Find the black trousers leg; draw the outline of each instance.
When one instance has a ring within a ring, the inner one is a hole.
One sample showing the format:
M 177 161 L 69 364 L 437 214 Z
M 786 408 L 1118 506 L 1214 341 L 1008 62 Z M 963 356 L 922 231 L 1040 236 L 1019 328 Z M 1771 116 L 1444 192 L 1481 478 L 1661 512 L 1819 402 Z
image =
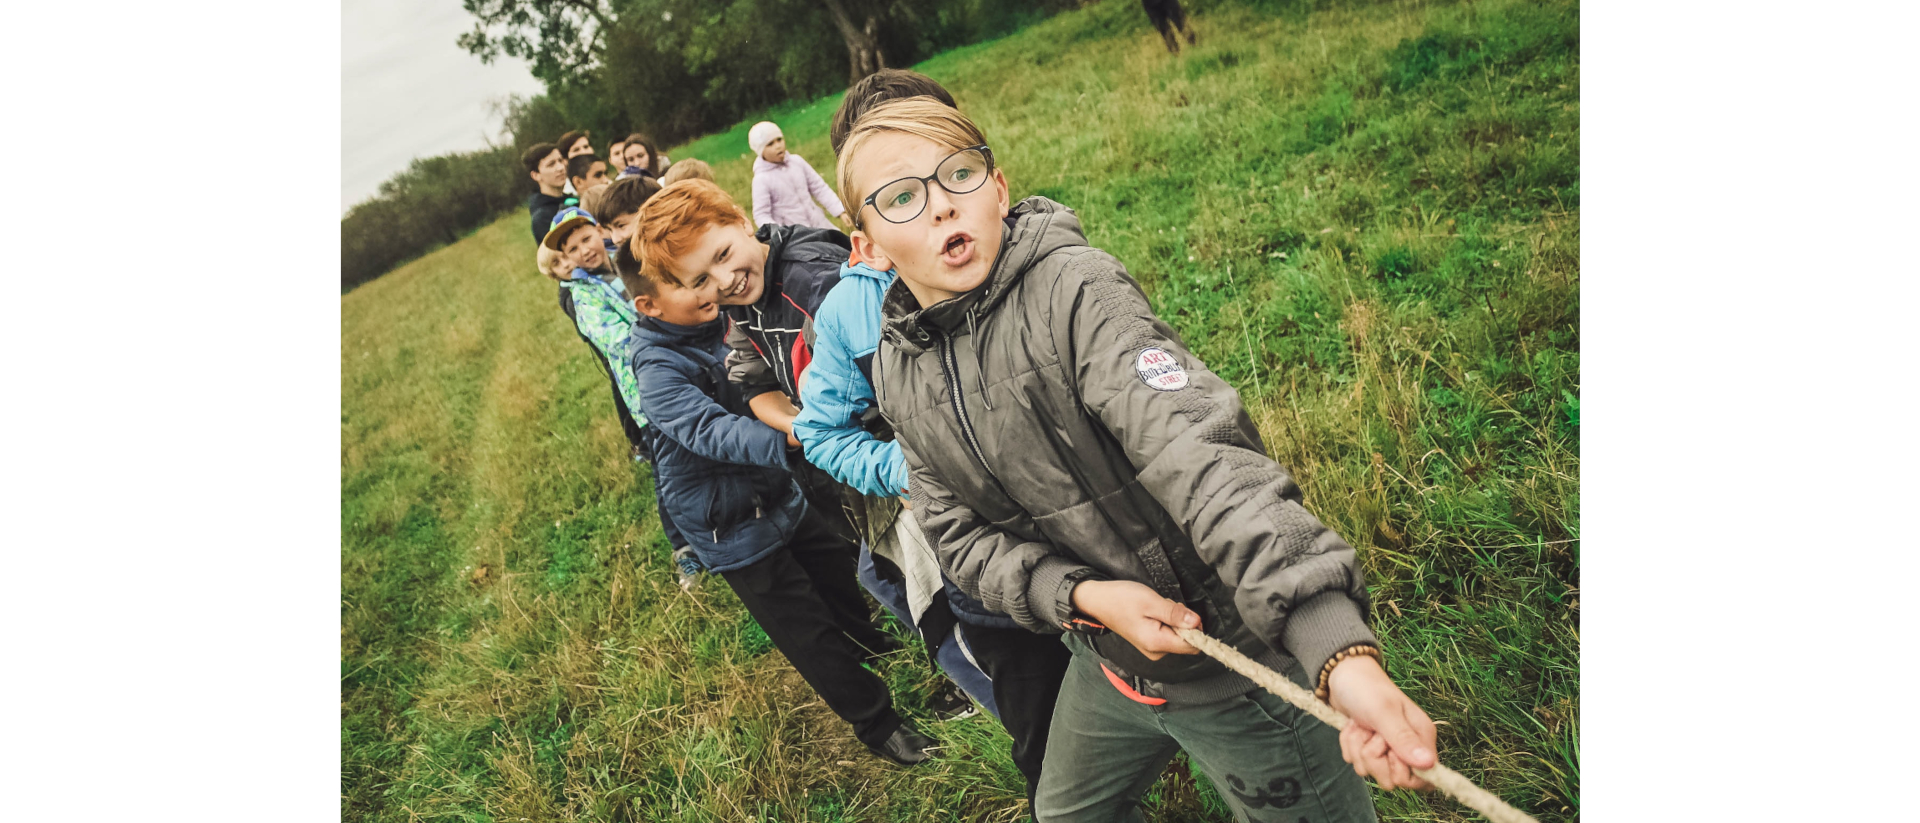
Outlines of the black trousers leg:
M 810 507 L 788 547 L 795 561 L 802 568 L 830 614 L 833 623 L 871 657 L 900 649 L 899 643 L 879 628 L 858 583 L 858 544 L 848 539 L 825 518 Z M 841 515 L 836 508 L 832 516 Z
M 1178 0 L 1166 0 L 1166 12 L 1173 29 L 1182 31 L 1186 29 L 1187 23 L 1183 8 Z
M 832 606 L 806 570 L 809 563 L 824 573 L 823 559 L 834 554 L 849 555 L 843 577 L 852 587 L 855 573 L 850 555 L 844 548 L 806 533 L 823 531 L 823 525 L 803 526 L 790 544 L 749 567 L 721 573 L 753 617 L 800 674 L 837 715 L 852 725 L 857 738 L 867 745 L 878 746 L 891 736 L 901 723 L 883 680 L 860 665 L 867 655 L 844 630 L 838 617 L 840 610 Z
M 962 623 L 961 632 L 975 660 L 992 681 L 993 694 L 1003 724 L 1012 738 L 1012 760 L 1026 780 L 1030 811 L 1039 780 L 1055 703 L 1072 654 L 1058 635 L 1041 635 L 1018 628 L 991 628 Z

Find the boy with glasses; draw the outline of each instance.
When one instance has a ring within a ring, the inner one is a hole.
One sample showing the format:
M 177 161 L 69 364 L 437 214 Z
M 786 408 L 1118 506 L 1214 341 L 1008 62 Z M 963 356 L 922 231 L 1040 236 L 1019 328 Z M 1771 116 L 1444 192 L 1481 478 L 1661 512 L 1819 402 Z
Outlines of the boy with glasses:
M 1193 356 L 1114 257 L 1089 246 L 1071 210 L 1041 196 L 1014 204 L 978 125 L 932 100 L 908 99 L 876 106 L 854 126 L 841 155 L 840 188 L 854 204 L 855 249 L 870 265 L 899 272 L 883 303 L 884 335 L 873 365 L 878 402 L 904 447 L 914 507 L 947 573 L 961 588 L 1037 633 L 1063 634 L 1073 654 L 1054 712 L 1035 810 L 1041 822 L 1141 820 L 1137 799 L 1181 749 L 1220 787 L 1241 821 L 1373 821 L 1364 773 L 1386 788 L 1424 786 L 1409 770 L 1434 764 L 1435 726 L 1381 669 L 1378 642 L 1365 623 L 1366 590 L 1355 551 L 1302 507 L 1300 489 L 1268 456 L 1235 391 Z M 1180 641 L 1174 627 L 1200 629 L 1323 695 L 1355 721 L 1338 733 Z

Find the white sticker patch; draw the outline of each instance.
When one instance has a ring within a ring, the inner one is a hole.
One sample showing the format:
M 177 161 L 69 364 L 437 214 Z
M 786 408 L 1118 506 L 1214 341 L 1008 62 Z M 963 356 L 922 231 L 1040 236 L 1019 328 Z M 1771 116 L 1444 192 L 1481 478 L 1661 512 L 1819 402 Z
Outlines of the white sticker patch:
M 1176 391 L 1185 388 L 1189 382 L 1188 374 L 1170 353 L 1158 348 L 1147 348 L 1140 353 L 1135 364 L 1136 372 L 1145 384 L 1160 391 Z

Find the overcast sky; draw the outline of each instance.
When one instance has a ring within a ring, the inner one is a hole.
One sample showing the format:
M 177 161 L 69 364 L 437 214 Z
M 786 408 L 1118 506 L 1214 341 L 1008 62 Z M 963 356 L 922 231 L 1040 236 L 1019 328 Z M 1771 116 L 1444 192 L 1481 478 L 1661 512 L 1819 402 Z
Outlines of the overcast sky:
M 460 0 L 342 0 L 342 211 L 372 195 L 382 181 L 405 168 L 412 158 L 485 147 L 488 138 L 500 139 L 501 125 L 488 103 L 514 92 L 526 97 L 544 91 L 522 60 L 503 57 L 488 66 L 459 47 L 455 39 L 473 26 L 474 18 L 462 9 Z

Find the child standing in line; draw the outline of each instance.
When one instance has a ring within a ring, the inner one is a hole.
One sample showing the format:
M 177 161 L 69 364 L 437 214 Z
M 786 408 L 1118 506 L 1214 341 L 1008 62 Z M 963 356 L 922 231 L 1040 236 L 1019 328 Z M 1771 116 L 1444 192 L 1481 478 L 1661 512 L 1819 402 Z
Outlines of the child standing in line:
M 864 495 L 858 502 L 870 531 L 876 571 L 890 573 L 906 591 L 911 617 L 902 619 L 918 627 L 945 670 L 972 694 L 974 677 L 986 679 L 986 697 L 975 697 L 1000 720 L 1012 739 L 1011 758 L 1024 779 L 1030 807 L 1039 783 L 1053 709 L 1071 655 L 1057 637 L 1034 634 L 951 585 L 940 573 L 937 556 L 911 510 L 900 504 L 908 489 L 908 466 L 893 432 L 877 406 L 872 385 L 872 360 L 881 340 L 882 298 L 896 278 L 895 272 L 878 270 L 856 256 L 840 270 L 840 280 L 816 312 L 813 358 L 801 408 L 792 426 L 810 461 Z M 861 114 L 889 100 L 922 97 L 954 106 L 952 95 L 932 79 L 911 71 L 890 69 L 869 76 L 848 91 L 829 134 L 838 149 Z
M 584 196 L 593 187 L 610 183 L 606 171 L 606 162 L 591 154 L 582 154 L 567 160 L 567 172 L 568 182 L 584 203 Z
M 587 343 L 611 378 L 616 409 L 629 439 L 635 462 L 652 462 L 657 441 L 647 418 L 640 411 L 638 390 L 628 357 L 631 328 L 638 318 L 606 251 L 606 233 L 590 213 L 573 206 L 559 213 L 540 247 L 557 258 L 547 274 L 560 282 L 560 304 L 583 341 Z M 673 558 L 681 589 L 691 588 L 701 569 L 688 547 L 688 542 L 660 501 L 656 476 L 656 502 L 663 531 L 674 550 Z M 648 190 L 612 192 L 614 206 L 637 211 Z
M 1182 748 L 1220 789 L 1240 821 L 1347 823 L 1376 819 L 1362 773 L 1386 788 L 1424 786 L 1410 769 L 1435 764 L 1435 726 L 1381 668 L 1379 644 L 1365 622 L 1366 589 L 1355 551 L 1302 506 L 1300 489 L 1268 456 L 1234 389 L 1204 367 L 1153 309 L 1117 259 L 1089 245 L 1072 211 L 1041 196 L 1010 205 L 1007 183 L 980 128 L 951 107 L 919 98 L 882 103 L 855 124 L 840 157 L 840 187 L 856 205 L 854 249 L 871 267 L 899 274 L 883 300 L 883 338 L 873 363 L 877 400 L 904 448 L 914 509 L 949 575 L 961 588 L 1037 633 L 1065 634 L 1073 656 L 1054 711 L 1035 808 L 1040 821 L 1140 821 L 1139 797 Z M 1173 627 L 1200 629 L 1322 695 L 1354 721 L 1344 733 L 1333 730 L 1182 642 Z
M 779 127 L 770 121 L 762 121 L 751 128 L 749 135 L 750 147 L 757 157 L 754 163 L 753 194 L 753 213 L 755 225 L 773 224 L 806 226 L 824 229 L 836 228 L 827 218 L 828 213 L 845 221 L 846 209 L 832 189 L 804 158 L 788 153 L 784 136 Z
M 628 136 L 623 145 L 623 154 L 614 156 L 615 164 L 622 166 L 617 179 L 622 179 L 635 176 L 648 176 L 659 180 L 671 165 L 670 159 L 656 151 L 653 139 L 642 133 L 635 133 Z
M 848 248 L 845 236 L 836 230 L 768 224 L 750 233 L 744 212 L 718 186 L 702 180 L 675 184 L 672 196 L 714 213 L 731 214 L 734 220 L 707 226 L 687 243 L 685 269 L 700 264 L 720 286 L 718 302 L 729 323 L 726 339 L 732 351 L 727 360 L 729 379 L 739 386 L 756 418 L 788 435 L 790 446 L 800 446 L 792 437 L 792 425 L 815 339 L 811 318 L 828 292 L 836 285 Z M 861 569 L 870 566 L 867 550 L 859 545 L 863 537 L 843 513 L 848 489 L 817 467 L 801 459 L 793 466 L 796 479 L 809 502 L 858 555 Z M 951 681 L 943 681 L 928 702 L 943 719 L 971 714 L 974 710 L 969 698 Z M 879 600 L 886 601 L 888 592 L 876 589 L 865 575 L 858 577 Z
M 537 188 L 528 201 L 533 237 L 538 243 L 549 229 L 555 215 L 560 209 L 577 204 L 577 199 L 565 195 L 567 162 L 558 145 L 550 143 L 539 143 L 526 149 L 521 158 L 525 170 Z
M 895 711 L 885 682 L 862 665 L 896 646 L 872 621 L 854 578 L 855 547 L 831 527 L 826 513 L 813 510 L 795 480 L 794 463 L 801 460 L 789 437 L 753 417 L 739 384 L 727 378 L 725 328 L 719 304 L 723 291 L 737 295 L 742 284 L 711 277 L 711 267 L 750 253 L 744 241 L 710 249 L 717 228 L 743 225 L 746 217 L 711 184 L 691 180 L 663 190 L 644 206 L 631 248 L 644 264 L 639 275 L 624 278 L 642 317 L 632 333 L 630 362 L 640 385 L 640 405 L 662 430 L 655 466 L 666 504 L 705 565 L 726 580 L 752 616 L 802 676 L 870 751 L 899 765 L 926 761 L 931 742 Z M 695 196 L 704 185 L 720 197 Z

